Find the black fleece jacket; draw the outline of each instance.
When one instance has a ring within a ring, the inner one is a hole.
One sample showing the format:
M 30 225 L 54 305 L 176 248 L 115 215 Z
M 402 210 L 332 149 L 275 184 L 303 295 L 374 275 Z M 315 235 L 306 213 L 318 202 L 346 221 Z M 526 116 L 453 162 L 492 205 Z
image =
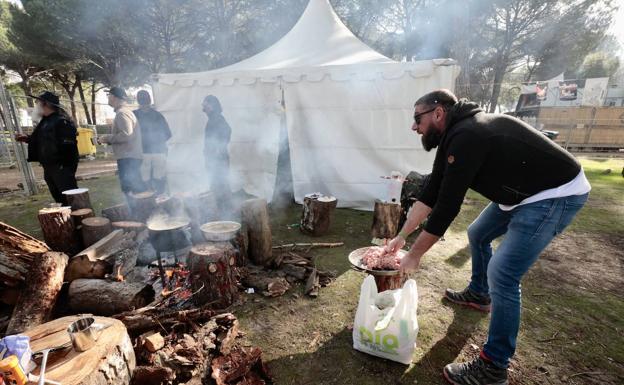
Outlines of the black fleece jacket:
M 459 212 L 466 192 L 470 187 L 495 203 L 507 205 L 517 204 L 526 198 L 542 191 L 560 186 L 570 181 L 577 176 L 581 169 L 579 162 L 570 154 L 531 126 L 511 116 L 485 113 L 475 103 L 460 101 L 448 111 L 446 130 L 438 148 L 430 181 L 421 194 L 418 200 L 433 209 L 425 227 L 426 231 L 437 236 L 442 236 Z

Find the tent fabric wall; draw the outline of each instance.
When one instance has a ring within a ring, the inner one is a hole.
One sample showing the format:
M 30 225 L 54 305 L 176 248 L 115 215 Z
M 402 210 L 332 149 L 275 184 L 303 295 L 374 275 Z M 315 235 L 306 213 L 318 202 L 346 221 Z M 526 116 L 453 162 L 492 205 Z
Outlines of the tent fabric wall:
M 295 195 L 299 202 L 306 193 L 319 191 L 337 196 L 342 207 L 371 208 L 374 199 L 383 195 L 383 180 L 378 177 L 393 170 L 429 172 L 432 166 L 433 154 L 423 152 L 418 136 L 410 131 L 414 101 L 426 92 L 439 88 L 452 88 L 460 69 L 452 59 L 438 59 L 415 62 L 396 62 L 371 49 L 348 30 L 335 13 L 327 0 L 310 0 L 306 10 L 292 29 L 274 45 L 247 59 L 226 67 L 206 72 L 156 75 L 154 85 L 155 103 L 171 124 L 173 135 L 170 144 L 168 173 L 171 191 L 206 191 L 209 170 L 203 164 L 203 134 L 206 118 L 201 109 L 201 102 L 206 95 L 213 94 L 221 100 L 225 117 L 232 128 L 230 151 L 233 191 L 244 188 L 247 192 L 270 200 L 273 194 L 279 147 L 280 117 L 284 119 L 288 128 Z M 281 108 L 282 90 L 286 105 L 286 112 Z
M 419 71 L 403 71 L 403 75 L 389 79 L 379 73 L 374 76 L 354 76 L 337 81 L 328 76 L 312 81 L 285 83 L 286 114 L 290 145 L 295 200 L 301 203 L 305 194 L 319 192 L 336 196 L 341 207 L 350 207 L 367 210 L 372 208 L 375 199 L 384 197 L 385 182 L 379 177 L 395 170 L 405 173 L 413 170 L 423 173 L 430 173 L 435 153 L 425 153 L 420 142 L 420 137 L 410 130 L 413 120 L 413 104 L 418 97 L 436 88 L 453 88 L 455 66 L 436 66 L 430 62 Z M 351 68 L 352 73 L 358 73 L 356 68 Z
M 204 131 L 207 120 L 201 105 L 204 97 L 211 94 L 218 97 L 223 107 L 223 115 L 233 130 L 229 148 L 231 173 L 229 181 L 234 192 L 244 188 L 248 193 L 264 197 L 271 197 L 273 193 L 277 160 L 281 107 L 281 91 L 275 83 L 255 82 L 251 84 L 241 84 L 223 85 L 216 83 L 207 86 L 197 82 L 190 82 L 186 87 L 159 82 L 154 84 L 155 104 L 170 124 L 173 135 L 169 142 L 168 171 L 169 186 L 172 192 L 199 192 L 209 190 L 209 175 L 211 171 L 209 165 L 205 165 L 203 152 L 204 144 Z

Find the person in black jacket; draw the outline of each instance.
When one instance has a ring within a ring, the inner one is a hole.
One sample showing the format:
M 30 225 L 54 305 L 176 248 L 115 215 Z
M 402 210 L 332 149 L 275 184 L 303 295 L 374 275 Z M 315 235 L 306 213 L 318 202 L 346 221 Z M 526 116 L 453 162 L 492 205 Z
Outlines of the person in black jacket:
M 203 111 L 207 114 L 208 120 L 205 129 L 205 136 L 204 149 L 205 165 L 209 175 L 210 183 L 210 188 L 218 202 L 220 202 L 221 214 L 228 214 L 231 193 L 229 181 L 229 157 L 228 146 L 230 142 L 231 134 L 231 128 L 223 116 L 220 101 L 213 95 L 207 95 L 202 104 Z
M 143 180 L 147 186 L 151 187 L 156 193 L 163 194 L 166 189 L 166 174 L 167 142 L 172 136 L 169 126 L 163 115 L 152 107 L 150 94 L 146 90 L 142 90 L 137 93 L 137 98 L 140 108 L 133 111 L 138 121 L 141 132 L 143 158 L 141 166 L 141 173 Z
M 416 270 L 424 253 L 430 249 L 445 232 L 459 212 L 466 192 L 470 188 L 492 201 L 467 229 L 472 258 L 472 275 L 469 285 L 462 291 L 447 289 L 445 295 L 449 301 L 491 313 L 488 338 L 480 356 L 471 362 L 449 364 L 444 369 L 444 376 L 451 383 L 464 385 L 507 384 L 507 368 L 515 350 L 520 320 L 520 283 L 523 276 L 554 237 L 565 229 L 585 203 L 591 188 L 579 163 L 573 156 L 532 127 L 518 119 L 505 115 L 484 113 L 476 104 L 463 100 L 459 101 L 449 90 L 438 90 L 421 97 L 415 105 L 413 130 L 420 134 L 423 146 L 428 151 L 437 147 L 431 178 L 408 215 L 408 219 L 399 233 L 387 246 L 387 251 L 396 251 L 404 246 L 406 237 L 428 217 L 426 224 L 408 253 L 401 261 L 401 270 Z M 496 250 L 492 251 L 491 242 L 502 235 L 506 235 Z
M 15 137 L 17 141 L 28 143 L 28 162 L 40 162 L 44 170 L 44 178 L 51 194 L 55 201 L 67 205 L 66 197 L 61 192 L 77 188 L 75 175 L 77 168 L 79 156 L 77 145 L 77 129 L 71 119 L 61 107 L 58 96 L 51 92 L 47 91 L 38 96 L 30 96 L 36 98 L 35 113 L 42 117 L 31 135 L 20 134 Z

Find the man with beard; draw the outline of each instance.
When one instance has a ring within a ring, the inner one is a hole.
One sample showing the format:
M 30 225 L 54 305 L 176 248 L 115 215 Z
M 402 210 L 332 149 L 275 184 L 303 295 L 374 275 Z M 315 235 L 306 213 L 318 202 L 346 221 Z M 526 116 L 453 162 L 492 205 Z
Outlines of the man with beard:
M 591 188 L 578 161 L 571 155 L 532 127 L 513 117 L 486 113 L 475 104 L 464 100 L 460 101 L 448 90 L 438 90 L 421 97 L 415 104 L 414 122 L 412 129 L 421 135 L 424 148 L 428 151 L 437 147 L 431 179 L 412 208 L 401 231 L 387 246 L 388 251 L 396 251 L 405 245 L 405 238 L 428 217 L 424 229 L 400 264 L 403 271 L 416 270 L 424 253 L 430 249 L 445 232 L 459 212 L 466 193 L 469 187 L 492 201 L 467 229 L 472 258 L 472 275 L 469 285 L 462 291 L 447 289 L 445 295 L 449 301 L 491 313 L 488 337 L 480 356 L 470 362 L 449 364 L 444 369 L 444 376 L 451 384 L 472 385 L 507 385 L 507 367 L 515 351 L 520 319 L 520 283 L 523 276 L 554 237 L 565 229 L 585 203 Z M 505 234 L 497 250 L 492 250 L 491 241 Z
M 74 123 L 61 107 L 58 95 L 47 91 L 38 96 L 32 96 L 36 99 L 35 110 L 35 115 L 41 118 L 31 135 L 17 134 L 15 140 L 28 143 L 28 162 L 38 162 L 42 165 L 44 172 L 44 179 L 55 201 L 67 205 L 66 197 L 61 192 L 78 188 L 75 176 L 79 158 L 77 143 L 77 131 Z

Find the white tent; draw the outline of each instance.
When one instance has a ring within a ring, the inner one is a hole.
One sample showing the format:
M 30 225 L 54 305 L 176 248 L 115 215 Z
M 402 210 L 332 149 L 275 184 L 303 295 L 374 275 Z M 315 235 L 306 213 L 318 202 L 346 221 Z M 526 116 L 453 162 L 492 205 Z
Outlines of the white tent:
M 154 92 L 157 107 L 169 121 L 174 135 L 170 143 L 168 174 L 172 189 L 206 189 L 206 170 L 203 165 L 203 134 L 206 118 L 201 111 L 201 102 L 206 95 L 213 94 L 220 99 L 226 119 L 232 128 L 230 151 L 233 191 L 243 187 L 248 193 L 271 199 L 275 181 L 280 124 L 285 123 L 288 130 L 295 199 L 300 202 L 305 194 L 316 191 L 337 196 L 342 207 L 371 208 L 374 200 L 383 193 L 383 180 L 379 177 L 393 170 L 430 172 L 434 155 L 423 151 L 418 135 L 410 131 L 414 101 L 426 92 L 439 88 L 452 88 L 460 68 L 451 59 L 440 59 L 416 62 L 396 62 L 372 50 L 351 33 L 334 12 L 327 0 L 310 0 L 306 10 L 291 31 L 275 44 L 259 54 L 230 66 L 207 72 L 178 74 L 160 74 L 155 77 Z

